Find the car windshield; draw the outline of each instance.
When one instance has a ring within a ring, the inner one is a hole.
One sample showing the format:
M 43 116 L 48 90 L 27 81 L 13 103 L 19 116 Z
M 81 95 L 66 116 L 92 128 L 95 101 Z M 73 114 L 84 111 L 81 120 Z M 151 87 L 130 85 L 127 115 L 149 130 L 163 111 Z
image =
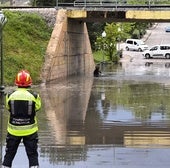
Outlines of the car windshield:
M 158 46 L 155 46 L 150 49 L 151 51 L 159 49 L 158 48 Z
M 138 41 L 138 44 L 140 45 L 144 45 L 146 44 L 142 41 Z

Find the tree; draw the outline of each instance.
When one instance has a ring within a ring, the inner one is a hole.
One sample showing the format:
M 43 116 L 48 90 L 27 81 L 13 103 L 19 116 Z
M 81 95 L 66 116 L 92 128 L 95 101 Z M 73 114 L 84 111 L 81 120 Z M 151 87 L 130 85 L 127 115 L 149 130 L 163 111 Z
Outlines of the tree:
M 94 52 L 96 45 L 95 47 L 96 37 L 102 36 L 101 35 L 103 30 L 105 26 L 105 23 L 96 22 L 94 23 L 87 23 L 88 32 L 91 44 L 92 49 Z
M 132 33 L 132 37 L 135 38 L 140 39 L 142 36 L 143 38 L 143 36 L 146 32 L 147 27 L 148 29 L 149 24 L 147 23 L 139 22 L 135 22 L 134 24 L 134 28 Z
M 56 0 L 51 0 L 45 1 L 47 0 L 30 0 L 31 5 L 34 6 L 55 6 L 56 4 Z
M 118 61 L 117 48 L 117 43 L 121 41 L 123 41 L 130 36 L 129 33 L 133 27 L 132 24 L 128 23 L 113 23 L 109 24 L 107 23 L 104 29 L 105 33 L 106 33 L 106 37 L 102 37 L 101 35 L 97 37 L 96 44 L 97 50 L 102 50 L 110 62 L 111 61 L 116 62 Z

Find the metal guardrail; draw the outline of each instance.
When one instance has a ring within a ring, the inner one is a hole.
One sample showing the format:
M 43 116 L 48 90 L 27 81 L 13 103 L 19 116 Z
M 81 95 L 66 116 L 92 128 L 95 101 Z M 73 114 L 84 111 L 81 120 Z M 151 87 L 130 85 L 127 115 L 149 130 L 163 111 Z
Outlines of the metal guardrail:
M 127 4 L 127 0 L 75 0 L 74 3 L 75 8 L 77 6 L 106 6 L 110 5 L 108 6 L 113 5 L 125 5 Z
M 138 1 L 135 3 L 133 3 L 129 0 L 75 0 L 74 2 L 68 3 L 63 3 L 59 1 L 61 0 L 56 0 L 56 7 L 85 7 L 83 8 L 91 7 L 102 7 L 106 8 L 113 7 L 119 7 L 123 6 L 128 8 L 138 6 L 145 7 L 149 7 L 149 8 L 153 6 L 154 7 L 164 7 L 166 8 L 170 6 L 170 1 L 168 0 L 142 0 Z

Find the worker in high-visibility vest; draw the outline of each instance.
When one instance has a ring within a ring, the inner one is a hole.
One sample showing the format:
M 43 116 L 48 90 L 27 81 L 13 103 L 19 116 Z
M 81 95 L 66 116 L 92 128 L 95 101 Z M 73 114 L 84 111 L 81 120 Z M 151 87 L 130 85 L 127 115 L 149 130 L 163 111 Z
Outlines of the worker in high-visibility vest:
M 38 156 L 38 132 L 37 134 L 38 129 L 36 116 L 36 112 L 41 109 L 41 99 L 38 93 L 34 92 L 31 88 L 32 82 L 32 80 L 29 72 L 25 70 L 21 70 L 17 75 L 15 81 L 15 85 L 19 86 L 18 87 L 17 89 L 6 94 L 6 107 L 10 113 L 8 121 L 7 132 L 8 130 L 6 141 L 6 151 L 3 162 L 3 168 L 11 168 L 12 166 L 12 162 L 14 158 L 21 140 L 23 140 L 23 143 L 25 147 L 29 162 L 29 167 L 32 168 L 37 168 L 39 167 Z

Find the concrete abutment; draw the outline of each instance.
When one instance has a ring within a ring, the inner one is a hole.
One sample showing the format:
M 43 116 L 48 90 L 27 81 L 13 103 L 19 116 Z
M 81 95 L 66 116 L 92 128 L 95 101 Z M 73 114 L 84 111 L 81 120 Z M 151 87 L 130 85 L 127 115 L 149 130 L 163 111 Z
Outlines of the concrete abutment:
M 73 19 L 69 19 L 67 16 L 67 10 L 62 9 L 57 11 L 56 22 L 49 42 L 47 48 L 45 58 L 45 60 L 42 71 L 42 78 L 44 83 L 60 78 L 69 77 L 67 76 L 75 75 L 79 75 L 84 74 L 82 75 L 92 74 L 95 65 L 94 62 L 91 47 L 87 29 L 86 24 L 87 23 L 83 22 Z

